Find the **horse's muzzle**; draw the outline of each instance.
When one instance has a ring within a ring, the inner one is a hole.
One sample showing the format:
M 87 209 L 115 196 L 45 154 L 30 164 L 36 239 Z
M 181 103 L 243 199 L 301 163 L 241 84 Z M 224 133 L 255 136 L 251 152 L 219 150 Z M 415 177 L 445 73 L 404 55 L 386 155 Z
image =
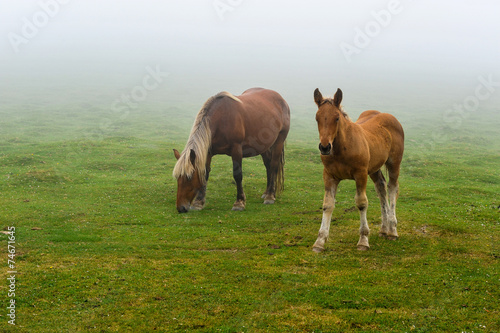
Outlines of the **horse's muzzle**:
M 331 151 L 332 146 L 331 145 L 329 142 L 328 145 L 326 147 L 324 146 L 320 143 L 319 145 L 319 149 L 322 155 L 329 155 Z

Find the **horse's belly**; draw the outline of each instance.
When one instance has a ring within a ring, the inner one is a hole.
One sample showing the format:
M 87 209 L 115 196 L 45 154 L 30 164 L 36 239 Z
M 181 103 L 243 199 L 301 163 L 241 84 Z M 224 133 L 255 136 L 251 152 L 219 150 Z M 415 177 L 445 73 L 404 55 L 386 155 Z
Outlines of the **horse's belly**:
M 243 157 L 251 157 L 259 155 L 265 152 L 271 148 L 277 138 L 277 134 L 271 133 L 266 133 L 262 132 L 260 135 L 258 134 L 255 136 L 250 136 L 243 142 L 242 147 Z
M 245 138 L 242 144 L 243 153 L 244 157 L 248 157 L 260 155 L 272 147 L 278 138 L 283 126 L 280 120 L 276 118 L 274 119 L 270 119 L 266 121 L 259 120 L 255 122 L 252 127 L 246 125 L 245 134 Z

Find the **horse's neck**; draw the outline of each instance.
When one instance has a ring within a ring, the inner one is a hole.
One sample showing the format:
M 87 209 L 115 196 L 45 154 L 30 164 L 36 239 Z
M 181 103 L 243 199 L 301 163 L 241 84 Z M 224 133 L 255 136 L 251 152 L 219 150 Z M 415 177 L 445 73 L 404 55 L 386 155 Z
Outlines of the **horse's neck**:
M 341 145 L 348 141 L 351 141 L 352 132 L 351 128 L 354 124 L 352 122 L 345 118 L 344 118 L 340 120 L 335 141 L 336 141 Z

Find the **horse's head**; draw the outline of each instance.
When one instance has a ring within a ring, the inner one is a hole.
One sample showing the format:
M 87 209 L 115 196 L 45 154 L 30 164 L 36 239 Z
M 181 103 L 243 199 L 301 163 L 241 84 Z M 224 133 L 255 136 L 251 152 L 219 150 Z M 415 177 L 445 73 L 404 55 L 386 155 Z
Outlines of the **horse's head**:
M 176 206 L 179 213 L 184 213 L 189 211 L 192 202 L 195 198 L 198 192 L 202 189 L 203 183 L 200 178 L 200 174 L 195 166 L 196 154 L 194 150 L 190 150 L 189 155 L 189 160 L 185 163 L 189 163 L 192 165 L 183 165 L 179 167 L 184 169 L 184 172 L 176 172 L 177 166 L 174 170 L 174 176 L 176 177 L 178 185 Z M 181 156 L 178 151 L 174 149 L 174 154 L 179 163 Z
M 343 114 L 340 108 L 342 97 L 342 92 L 339 88 L 335 94 L 333 99 L 328 98 L 324 99 L 318 88 L 314 92 L 314 100 L 318 106 L 318 110 L 316 114 L 316 119 L 318 126 L 319 136 L 320 138 L 319 149 L 322 155 L 330 155 L 337 133 L 338 125 L 339 121 Z

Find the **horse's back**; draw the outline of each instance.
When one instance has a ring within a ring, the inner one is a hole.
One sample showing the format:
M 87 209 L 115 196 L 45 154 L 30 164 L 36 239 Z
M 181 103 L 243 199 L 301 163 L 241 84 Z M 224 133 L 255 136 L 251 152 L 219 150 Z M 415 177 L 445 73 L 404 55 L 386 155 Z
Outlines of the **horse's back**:
M 382 113 L 378 111 L 374 110 L 363 111 L 356 122 L 356 124 L 360 125 L 362 128 L 371 132 L 381 127 L 382 127 L 389 131 L 392 135 L 401 136 L 402 139 L 404 139 L 404 131 L 400 123 L 397 118 L 390 114 L 386 113 Z
M 356 122 L 364 131 L 364 135 L 368 142 L 371 151 L 378 151 L 378 149 L 374 146 L 387 145 L 388 150 L 386 159 L 398 165 L 401 161 L 404 149 L 404 131 L 401 124 L 393 115 L 373 110 L 369 110 L 362 113 Z M 378 169 L 376 166 L 374 169 Z
M 381 114 L 381 112 L 374 110 L 368 110 L 361 113 L 356 122 L 358 124 L 362 124 L 376 116 L 376 115 Z
M 246 120 L 250 126 L 254 123 L 257 124 L 257 128 L 268 127 L 272 124 L 273 129 L 280 131 L 286 131 L 288 132 L 290 124 L 290 110 L 287 103 L 280 94 L 272 90 L 261 88 L 250 88 L 238 97 L 242 102 L 242 111 Z
M 244 106 L 247 111 L 253 113 L 257 111 L 262 111 L 266 113 L 274 113 L 280 115 L 284 115 L 289 123 L 290 114 L 290 110 L 288 105 L 281 95 L 275 91 L 269 89 L 261 88 L 252 88 L 245 91 L 242 95 L 237 97 L 242 101 Z
M 276 92 L 271 90 L 260 88 L 253 88 L 247 90 L 242 94 L 233 99 L 225 97 L 219 100 L 212 111 L 211 123 L 214 130 L 215 137 L 213 139 L 213 150 L 219 153 L 227 153 L 231 148 L 233 144 L 241 144 L 244 151 L 250 151 L 249 156 L 259 155 L 271 147 L 280 135 L 286 137 L 288 133 L 290 125 L 290 113 L 288 105 L 284 99 Z

